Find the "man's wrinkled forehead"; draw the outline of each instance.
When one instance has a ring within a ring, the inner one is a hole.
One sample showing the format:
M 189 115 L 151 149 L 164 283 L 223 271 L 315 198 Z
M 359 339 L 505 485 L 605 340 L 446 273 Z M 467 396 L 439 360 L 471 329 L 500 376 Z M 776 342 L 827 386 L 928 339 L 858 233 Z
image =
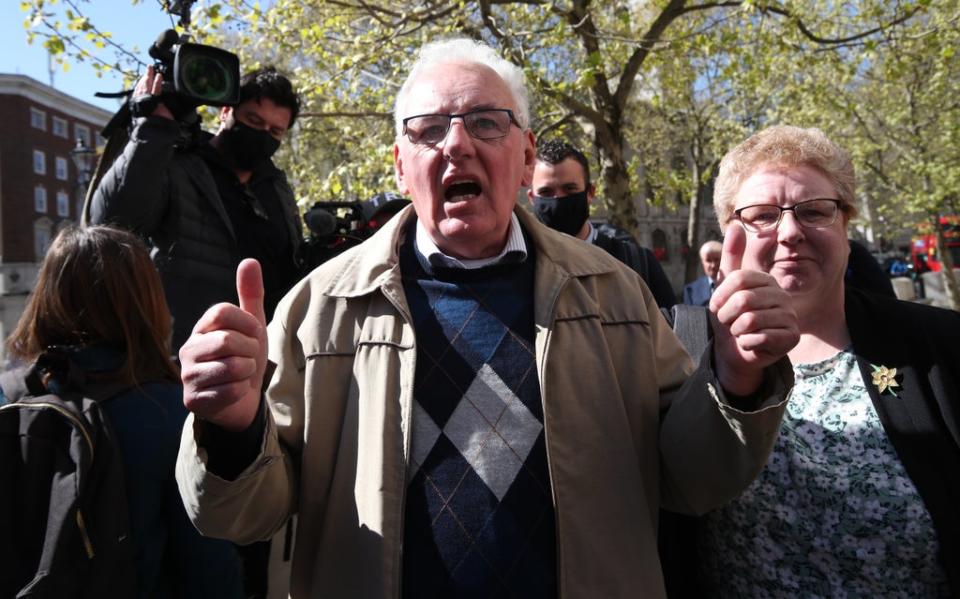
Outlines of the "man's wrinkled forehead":
M 429 65 L 420 70 L 411 81 L 402 109 L 402 117 L 435 112 L 460 112 L 483 108 L 507 108 L 515 111 L 516 107 L 508 86 L 494 70 L 487 66 L 479 63 L 455 61 Z

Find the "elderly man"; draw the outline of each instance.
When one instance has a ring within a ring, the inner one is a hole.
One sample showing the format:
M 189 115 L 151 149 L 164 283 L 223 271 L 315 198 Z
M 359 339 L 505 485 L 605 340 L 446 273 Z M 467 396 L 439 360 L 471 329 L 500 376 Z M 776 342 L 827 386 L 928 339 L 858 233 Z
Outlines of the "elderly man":
M 400 190 L 414 202 L 365 243 L 324 264 L 286 295 L 266 333 L 257 264 L 246 260 L 238 270 L 239 307 L 218 304 L 205 314 L 181 352 L 186 405 L 194 414 L 185 426 L 178 466 L 180 490 L 192 519 L 203 533 L 246 543 L 269 536 L 298 514 L 290 594 L 294 597 L 500 596 L 553 597 L 663 596 L 656 542 L 658 506 L 698 514 L 737 495 L 763 465 L 779 424 L 790 374 L 781 358 L 797 341 L 796 320 L 781 290 L 764 273 L 742 270 L 732 257 L 715 301 L 718 329 L 709 359 L 696 371 L 636 273 L 596 247 L 551 230 L 514 206 L 520 187 L 530 183 L 535 154 L 522 72 L 480 43 L 455 40 L 426 45 L 396 99 L 395 169 Z M 264 398 L 261 390 L 269 363 L 274 369 Z M 742 239 L 734 239 L 730 256 L 742 250 Z
M 722 246 L 720 242 L 712 240 L 706 242 L 700 247 L 699 254 L 704 275 L 684 286 L 683 295 L 683 303 L 687 305 L 700 306 L 707 306 L 714 291 L 719 282 L 718 277 L 720 270 L 720 266 Z

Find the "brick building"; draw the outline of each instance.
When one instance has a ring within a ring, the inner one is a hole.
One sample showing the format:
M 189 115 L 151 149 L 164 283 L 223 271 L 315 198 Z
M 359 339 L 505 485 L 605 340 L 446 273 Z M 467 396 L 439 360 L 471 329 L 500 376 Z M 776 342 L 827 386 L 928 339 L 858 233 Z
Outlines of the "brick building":
M 112 114 L 24 75 L 0 74 L 0 338 L 5 339 L 21 314 L 27 295 L 34 286 L 38 266 L 57 231 L 67 223 L 78 222 L 83 201 L 82 173 L 78 173 L 71 154 L 80 139 L 86 148 L 99 147 L 99 131 Z

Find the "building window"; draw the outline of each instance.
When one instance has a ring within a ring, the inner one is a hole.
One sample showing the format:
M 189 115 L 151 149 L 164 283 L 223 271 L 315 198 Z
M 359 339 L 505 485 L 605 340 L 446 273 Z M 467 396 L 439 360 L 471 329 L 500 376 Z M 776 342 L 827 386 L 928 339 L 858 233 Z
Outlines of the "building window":
M 46 189 L 42 186 L 35 186 L 34 194 L 35 210 L 38 213 L 47 213 L 47 196 Z
M 66 158 L 57 156 L 55 160 L 55 165 L 56 179 L 66 181 L 68 177 L 68 163 Z
M 652 233 L 652 237 L 653 253 L 658 260 L 662 262 L 669 260 L 669 256 L 667 242 L 667 235 L 662 229 L 655 229 Z
M 70 198 L 68 192 L 60 190 L 57 194 L 57 212 L 58 216 L 63 217 L 69 217 L 69 202 Z
M 33 170 L 35 174 L 42 175 L 46 174 L 45 161 L 45 153 L 40 150 L 33 150 Z
M 41 130 L 46 130 L 46 114 L 44 111 L 34 108 L 30 108 L 30 121 L 32 127 Z
M 90 134 L 90 130 L 86 125 L 75 124 L 75 138 L 82 140 L 84 145 L 87 147 L 91 147 Z
M 53 117 L 52 122 L 52 131 L 54 135 L 63 138 L 68 138 L 68 124 L 66 120 L 58 117 Z
M 37 220 L 34 225 L 34 238 L 35 258 L 37 262 L 41 262 L 50 246 L 52 237 L 52 224 L 48 218 L 44 217 Z

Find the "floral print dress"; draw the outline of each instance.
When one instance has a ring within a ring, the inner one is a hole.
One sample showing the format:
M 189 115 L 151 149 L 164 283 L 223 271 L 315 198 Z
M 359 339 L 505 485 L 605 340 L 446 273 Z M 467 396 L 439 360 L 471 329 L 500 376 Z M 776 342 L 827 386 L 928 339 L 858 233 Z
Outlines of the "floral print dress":
M 949 597 L 946 575 L 937 559 L 938 545 L 930 516 L 883 429 L 866 388 L 854 354 L 848 349 L 820 363 L 794 365 L 795 385 L 776 444 L 764 470 L 742 496 L 706 517 L 698 541 L 703 585 L 716 597 Z

